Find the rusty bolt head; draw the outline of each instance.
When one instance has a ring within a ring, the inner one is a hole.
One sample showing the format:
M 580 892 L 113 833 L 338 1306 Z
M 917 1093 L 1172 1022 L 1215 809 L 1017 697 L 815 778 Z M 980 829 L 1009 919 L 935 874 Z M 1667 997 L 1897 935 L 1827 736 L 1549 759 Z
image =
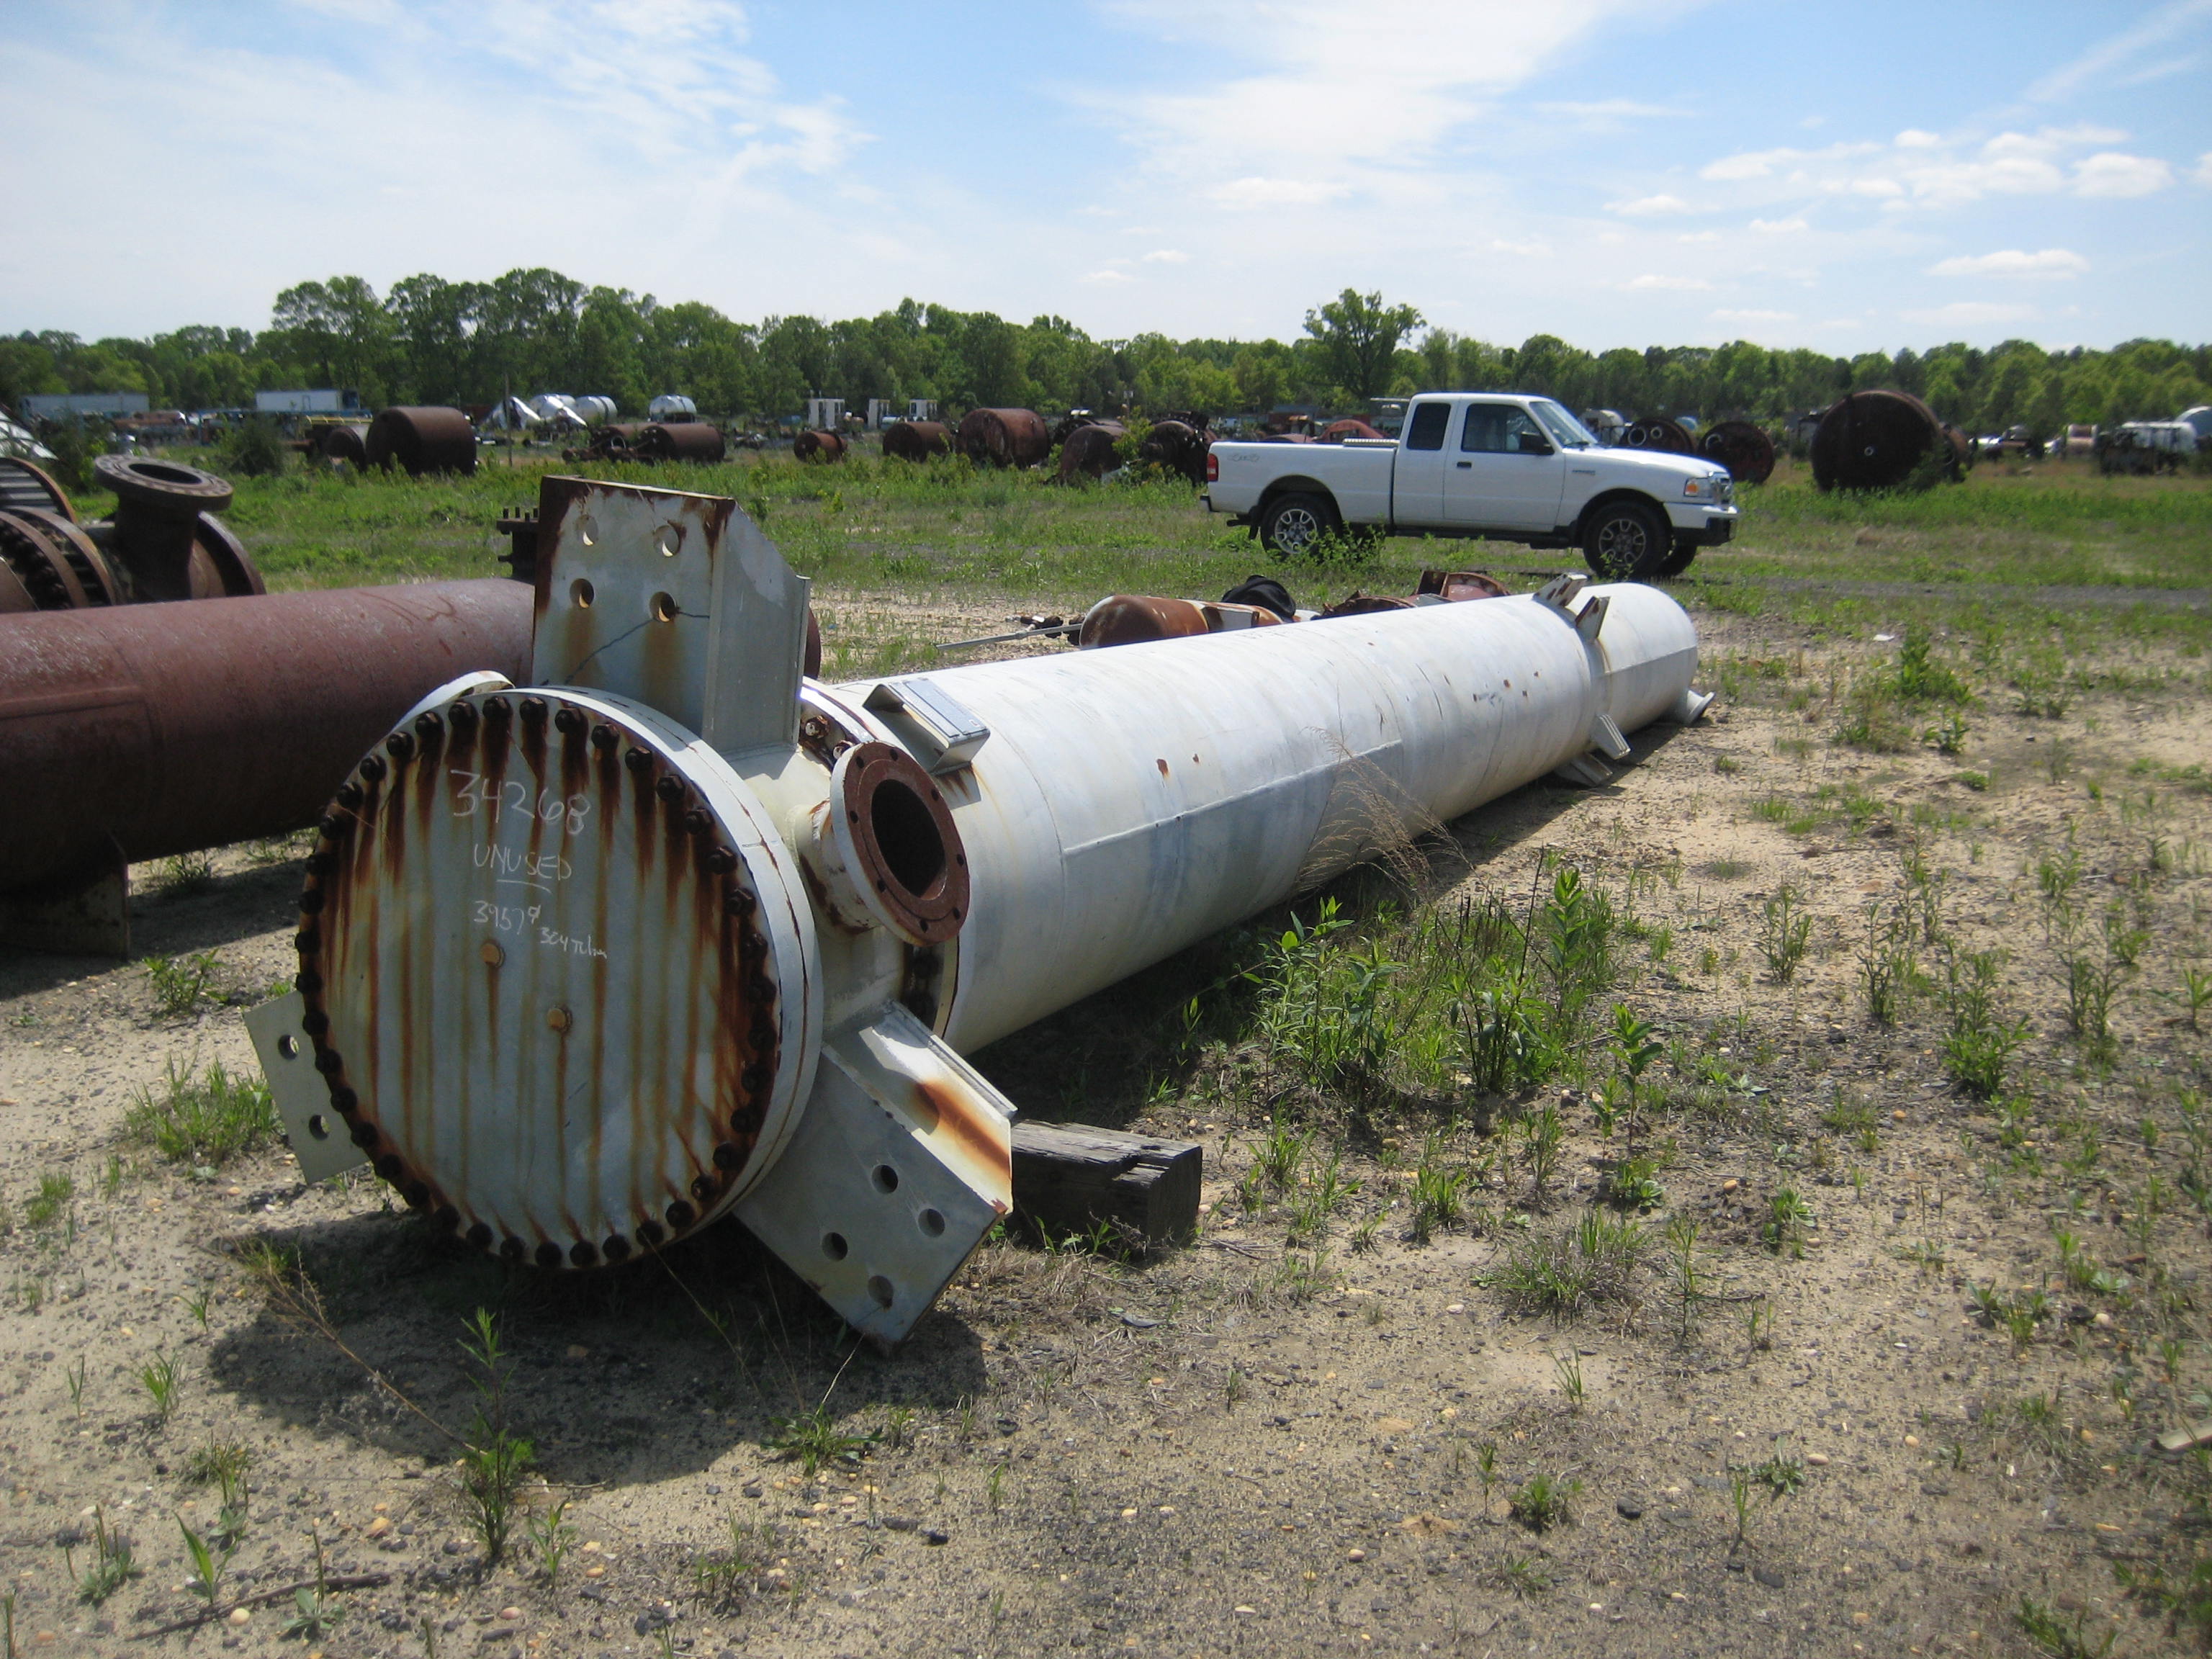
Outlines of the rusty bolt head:
M 343 1085 L 333 1083 L 329 1091 L 333 1108 L 347 1117 L 352 1117 L 358 1110 L 358 1097 L 355 1091 Z
M 495 696 L 485 700 L 483 712 L 487 720 L 495 722 L 503 722 L 511 718 L 512 706 L 506 698 Z
M 535 1253 L 536 1264 L 543 1268 L 555 1268 L 561 1265 L 563 1253 L 556 1243 L 548 1241 L 539 1244 Z
M 312 995 L 320 991 L 324 982 L 319 972 L 311 968 L 304 968 L 295 977 L 295 988 L 304 994 Z
M 757 901 L 750 891 L 740 888 L 731 891 L 725 896 L 724 906 L 726 913 L 732 916 L 740 918 L 750 915 L 757 908 Z
M 713 826 L 713 818 L 703 808 L 695 806 L 687 810 L 683 816 L 683 823 L 687 833 L 695 836 L 704 836 Z
M 357 784 L 349 781 L 341 785 L 335 794 L 338 805 L 349 810 L 359 807 L 365 798 L 364 793 Z M 325 834 L 331 833 L 326 829 Z
M 385 748 L 393 759 L 404 763 L 412 757 L 416 750 L 415 740 L 410 734 L 403 732 L 392 733 L 386 741 Z
M 417 1179 L 407 1182 L 404 1189 L 403 1195 L 406 1203 L 412 1208 L 421 1210 L 428 1207 L 431 1194 L 428 1184 Z
M 744 1163 L 744 1151 L 734 1144 L 725 1142 L 715 1146 L 713 1155 L 713 1160 L 716 1167 L 726 1171 L 733 1171 Z
M 441 1231 L 448 1233 L 459 1232 L 460 1226 L 460 1217 L 458 1210 L 450 1205 L 440 1205 L 431 1217 L 432 1223 Z
M 568 1253 L 569 1261 L 578 1268 L 587 1268 L 596 1264 L 599 1255 L 594 1245 L 586 1241 L 578 1241 L 571 1248 Z
M 443 732 L 443 722 L 434 711 L 426 711 L 417 716 L 413 723 L 415 732 L 426 741 L 434 738 Z
M 327 1032 L 329 1022 L 327 1014 L 319 1009 L 311 1009 L 303 1015 L 301 1023 L 303 1030 L 311 1036 L 320 1036 Z
M 365 1121 L 356 1124 L 351 1132 L 351 1139 L 356 1146 L 366 1152 L 372 1152 L 379 1143 L 379 1132 L 374 1125 Z
M 689 793 L 683 781 L 672 773 L 660 777 L 654 785 L 655 793 L 665 802 L 673 803 L 685 797 Z
M 374 1164 L 376 1174 L 389 1184 L 397 1184 L 404 1174 L 404 1164 L 396 1153 L 386 1152 L 376 1158 Z
M 495 968 L 501 966 L 505 960 L 505 952 L 502 947 L 495 941 L 487 939 L 481 945 L 478 952 L 481 960 L 488 966 Z
M 604 1256 L 610 1264 L 617 1264 L 626 1260 L 631 1253 L 631 1246 L 629 1240 L 618 1235 L 608 1237 L 601 1247 Z
M 657 1246 L 665 1236 L 665 1230 L 658 1221 L 649 1218 L 640 1220 L 635 1230 L 639 1242 L 648 1247 Z
M 333 1076 L 343 1070 L 343 1063 L 342 1056 L 336 1049 L 325 1048 L 319 1050 L 314 1062 L 317 1070 L 327 1077 Z
M 593 727 L 590 738 L 593 747 L 603 751 L 611 750 L 620 742 L 620 734 L 612 727 L 603 725 Z
M 624 759 L 625 764 L 633 773 L 643 774 L 652 769 L 654 764 L 654 757 L 649 750 L 641 747 L 633 747 L 627 751 Z
M 711 872 L 720 874 L 726 874 L 737 868 L 738 856 L 732 848 L 718 846 L 708 854 L 705 860 L 706 867 Z
M 296 933 L 293 941 L 295 951 L 301 955 L 313 954 L 319 950 L 320 939 L 319 933 L 312 928 L 304 928 Z
M 458 702 L 449 708 L 447 717 L 453 728 L 458 732 L 465 732 L 474 727 L 479 718 L 478 711 L 473 704 L 465 702 Z
M 711 1201 L 715 1193 L 714 1183 L 708 1177 L 702 1175 L 692 1180 L 690 1188 L 694 1197 L 702 1204 Z
M 665 1212 L 667 1221 L 671 1227 L 679 1231 L 690 1225 L 696 1213 L 690 1204 L 679 1200 L 667 1206 Z
M 502 1240 L 499 1254 L 507 1260 L 518 1262 L 523 1260 L 526 1253 L 526 1246 L 521 1239 L 510 1236 Z
M 580 710 L 563 705 L 554 716 L 554 724 L 556 729 L 566 734 L 573 735 L 584 730 L 586 723 L 586 718 Z
M 372 782 L 380 781 L 386 775 L 388 769 L 383 758 L 372 753 L 362 761 L 359 769 L 362 776 Z
M 547 714 L 547 705 L 544 698 L 530 696 L 523 699 L 520 704 L 520 714 L 526 723 L 535 724 L 543 722 Z
M 557 1006 L 547 1011 L 546 1022 L 549 1028 L 556 1033 L 565 1034 L 570 1030 L 574 1024 L 574 1017 L 570 1010 L 565 1006 Z
M 478 1249 L 489 1249 L 494 1239 L 493 1231 L 488 1224 L 479 1220 L 469 1228 L 465 1236 L 467 1242 Z

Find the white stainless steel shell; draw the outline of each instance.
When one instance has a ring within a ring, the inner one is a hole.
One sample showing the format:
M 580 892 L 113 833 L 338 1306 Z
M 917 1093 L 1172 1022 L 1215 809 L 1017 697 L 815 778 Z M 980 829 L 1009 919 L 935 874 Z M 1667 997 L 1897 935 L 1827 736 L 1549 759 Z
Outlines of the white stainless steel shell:
M 1633 584 L 1584 590 L 1576 611 L 1607 603 L 1595 641 L 1582 637 L 1571 614 L 1529 597 L 1485 600 L 943 671 L 929 677 L 990 729 L 969 766 L 939 776 L 968 852 L 973 889 L 945 1039 L 969 1052 L 1289 896 L 1371 852 L 1385 834 L 1460 815 L 1587 753 L 1601 715 L 1630 732 L 1663 715 L 1688 689 L 1697 660 L 1695 626 L 1674 600 Z M 858 702 L 868 687 L 840 688 Z

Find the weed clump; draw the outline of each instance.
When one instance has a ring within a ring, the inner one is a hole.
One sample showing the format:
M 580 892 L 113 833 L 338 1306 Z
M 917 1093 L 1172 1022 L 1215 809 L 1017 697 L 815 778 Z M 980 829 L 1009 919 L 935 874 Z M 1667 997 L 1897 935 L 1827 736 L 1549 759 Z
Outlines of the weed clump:
M 216 1168 L 273 1142 L 281 1131 L 270 1092 L 262 1079 L 229 1073 L 220 1061 L 214 1062 L 197 1079 L 171 1061 L 160 1090 L 139 1089 L 125 1112 L 125 1131 L 137 1141 L 152 1146 L 165 1159 Z
M 1595 1304 L 1635 1302 L 1636 1279 L 1651 1249 L 1649 1231 L 1638 1221 L 1592 1209 L 1573 1223 L 1552 1232 L 1528 1235 L 1514 1243 L 1495 1282 L 1509 1302 L 1521 1308 L 1567 1316 Z

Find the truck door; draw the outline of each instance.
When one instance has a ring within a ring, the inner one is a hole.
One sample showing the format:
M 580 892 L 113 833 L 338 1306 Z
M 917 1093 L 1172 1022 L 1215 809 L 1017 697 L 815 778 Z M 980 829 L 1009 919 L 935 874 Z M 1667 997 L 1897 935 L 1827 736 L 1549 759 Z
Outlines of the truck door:
M 1468 405 L 1449 466 L 1444 470 L 1443 524 L 1548 532 L 1557 526 L 1565 476 L 1565 461 L 1531 414 L 1514 404 L 1476 402 Z
M 1443 398 L 1415 401 L 1408 410 L 1395 460 L 1392 479 L 1392 515 L 1395 525 L 1417 529 L 1446 523 L 1442 513 L 1449 456 L 1445 446 L 1454 405 Z

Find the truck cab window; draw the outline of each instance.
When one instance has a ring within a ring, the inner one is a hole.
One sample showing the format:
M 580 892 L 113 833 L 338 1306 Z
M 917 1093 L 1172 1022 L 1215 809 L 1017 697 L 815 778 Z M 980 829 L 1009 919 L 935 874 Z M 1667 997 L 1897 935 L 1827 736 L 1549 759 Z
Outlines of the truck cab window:
M 1509 422 L 1521 412 L 1509 405 L 1474 404 L 1468 405 L 1460 447 L 1462 453 L 1509 453 L 1516 447 Z
M 1443 449 L 1452 405 L 1443 402 L 1425 402 L 1414 405 L 1406 428 L 1404 441 L 1406 448 L 1414 450 L 1437 451 Z

